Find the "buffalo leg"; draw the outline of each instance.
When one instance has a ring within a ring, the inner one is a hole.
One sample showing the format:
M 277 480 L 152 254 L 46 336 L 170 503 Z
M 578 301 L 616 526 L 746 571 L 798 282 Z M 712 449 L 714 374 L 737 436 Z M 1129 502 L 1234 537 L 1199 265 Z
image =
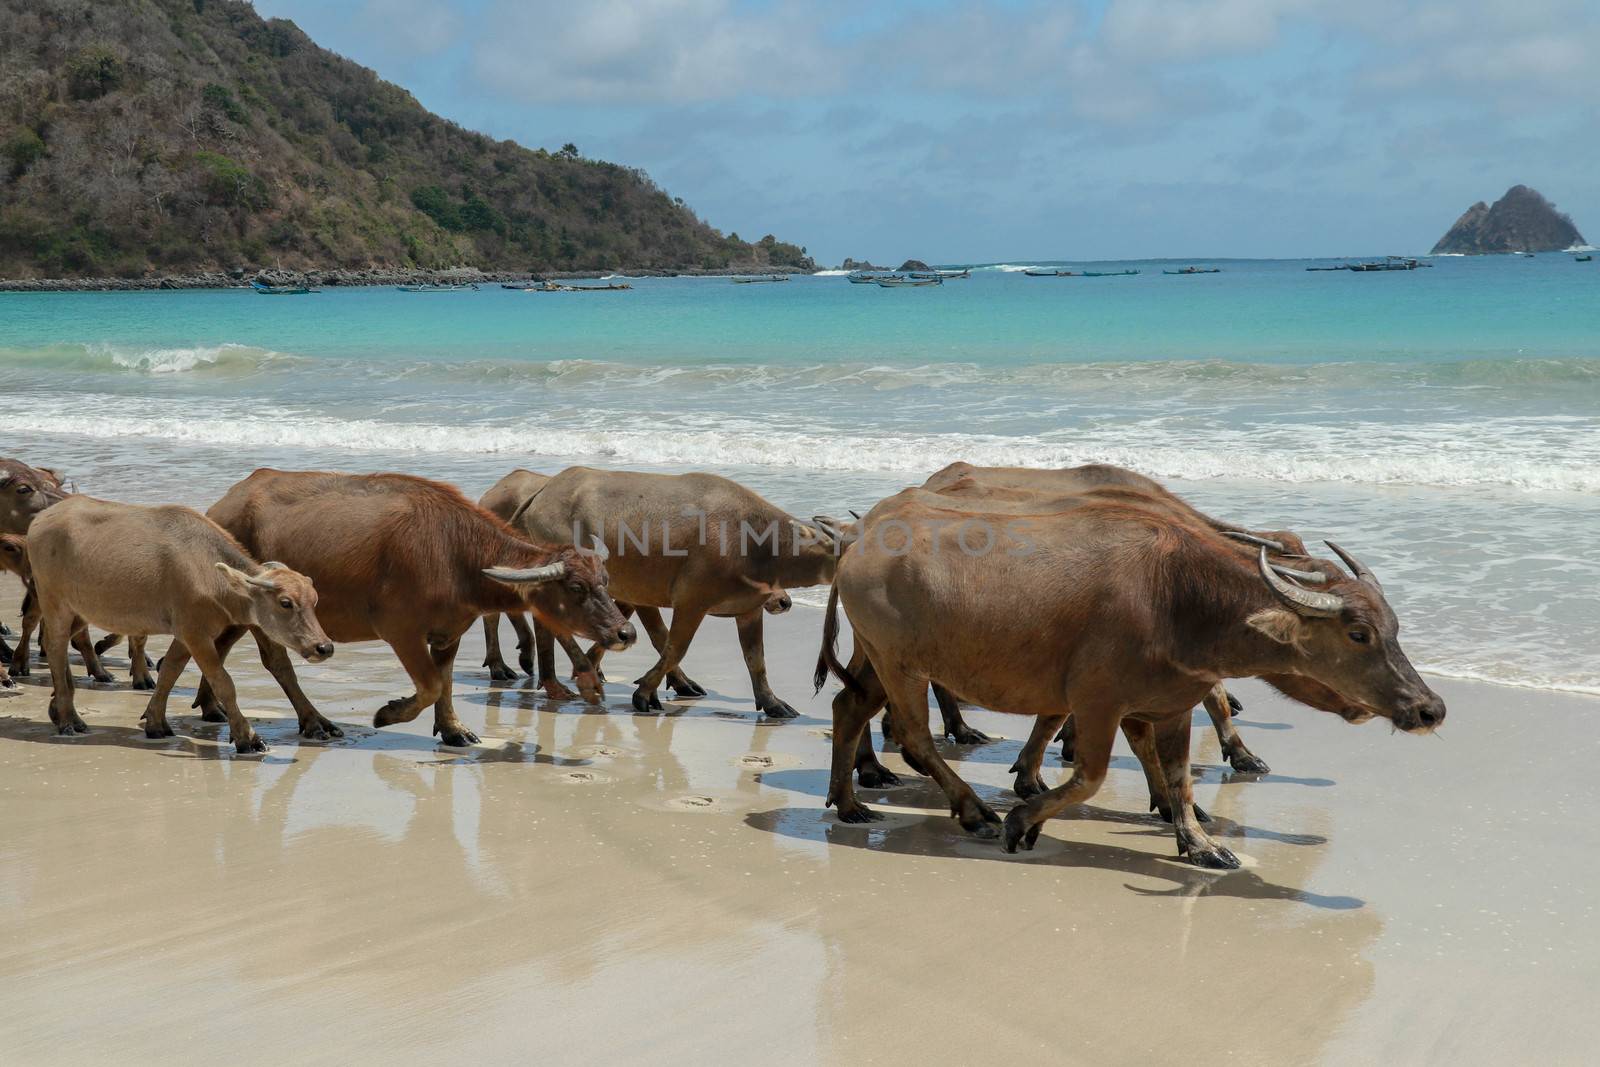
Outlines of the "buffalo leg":
M 223 665 L 223 654 L 218 645 L 200 635 L 178 635 L 210 685 L 212 692 L 220 703 L 228 719 L 230 736 L 237 753 L 265 752 L 268 746 L 255 732 L 240 710 L 234 685 Z
M 873 750 L 870 727 L 860 730 L 854 763 L 858 784 L 864 788 L 882 788 L 900 784 L 900 778 L 881 763 Z M 877 680 L 876 674 L 861 644 L 857 642 L 846 670 L 875 696 L 862 698 L 872 706 L 866 713 L 868 721 L 886 706 L 886 699 Z M 886 716 L 884 724 L 887 731 L 889 722 Z
M 924 768 L 944 792 L 951 806 L 951 813 L 967 831 L 981 837 L 997 836 L 996 827 L 1001 821 L 998 815 L 980 800 L 969 784 L 953 772 L 937 751 L 928 724 L 927 691 L 928 679 L 911 676 L 897 669 L 886 671 L 880 668 L 879 672 L 889 703 L 889 715 L 895 718 L 896 732 L 908 757 Z
M 598 667 L 581 648 L 577 641 L 568 635 L 557 638 L 570 661 L 574 681 L 583 697 L 588 701 L 598 703 L 603 697 L 603 678 Z M 542 636 L 550 633 L 541 627 L 538 633 Z
M 412 695 L 389 701 L 374 714 L 373 727 L 380 727 L 414 720 L 423 708 L 435 705 L 442 688 L 438 668 L 425 637 L 419 634 L 408 634 L 387 640 L 413 683 L 415 691 Z
M 128 637 L 129 647 L 131 688 L 135 690 L 154 690 L 156 683 L 150 672 L 150 665 L 145 652 L 147 637 L 141 635 Z
M 216 697 L 208 679 L 203 678 L 191 706 L 201 709 L 201 721 L 217 723 L 228 721 L 225 710 Z M 215 645 L 219 655 L 225 660 L 232 648 L 248 629 L 242 626 L 234 626 L 226 629 L 216 638 Z
M 563 700 L 572 699 L 577 695 L 559 680 L 556 673 L 556 662 L 554 653 L 555 637 L 549 628 L 535 621 L 528 636 L 529 648 L 523 653 L 526 657 L 524 667 L 533 673 L 532 660 L 535 648 L 537 652 L 537 684 L 550 699 Z M 567 637 L 573 649 L 577 649 L 576 643 Z M 594 693 L 598 695 L 598 683 L 594 683 Z M 516 626 L 518 617 L 513 615 L 513 625 Z M 585 691 L 585 696 L 590 695 L 589 691 Z
M 28 676 L 30 672 L 30 639 L 39 626 L 41 611 L 37 597 L 30 588 L 24 598 L 20 630 L 17 635 L 17 644 L 11 658 L 11 665 L 13 673 L 18 676 Z M 43 634 L 41 633 L 39 642 L 43 643 Z
M 308 739 L 321 741 L 344 736 L 342 729 L 322 714 L 307 697 L 300 686 L 287 650 L 269 638 L 259 628 L 251 628 L 262 663 L 277 682 L 296 712 L 300 735 Z
M 1063 726 L 1063 717 L 1039 716 L 1036 720 L 1029 737 L 1018 757 L 1009 770 L 1017 775 L 1013 789 L 1023 799 L 1045 792 L 1047 788 L 1040 773 L 1046 749 L 1051 740 Z
M 944 736 L 957 743 L 971 745 L 988 743 L 992 740 L 988 736 L 972 727 L 967 723 L 961 713 L 958 701 L 947 689 L 935 683 L 932 688 L 942 718 Z
M 1236 869 L 1242 864 L 1233 853 L 1210 838 L 1201 826 L 1194 808 L 1190 767 L 1190 715 L 1187 710 L 1157 725 L 1154 731 L 1154 744 L 1164 774 L 1169 805 L 1171 809 L 1179 854 L 1197 866 L 1220 869 Z
M 880 784 L 895 784 L 899 781 L 878 763 L 871 749 L 869 722 L 887 700 L 875 670 L 858 642 L 848 670 L 861 686 L 859 693 L 847 686 L 835 695 L 832 706 L 834 723 L 832 732 L 830 780 L 825 806 L 834 806 L 841 822 L 862 823 L 882 818 L 857 799 L 851 772 L 860 773 L 863 787 L 875 787 Z M 881 783 L 876 780 L 878 770 L 892 780 Z M 874 770 L 864 769 L 868 760 Z
M 1227 692 L 1223 684 L 1219 682 L 1204 699 L 1204 706 L 1215 728 L 1221 747 L 1223 757 L 1227 759 L 1234 771 L 1254 773 L 1268 773 L 1271 768 L 1245 745 L 1232 719 L 1234 699 Z
M 71 645 L 79 654 L 85 669 L 86 676 L 96 682 L 105 684 L 115 682 L 113 676 L 103 667 L 92 643 L 89 639 L 86 625 L 82 627 L 72 634 Z
M 499 628 L 501 616 L 498 612 L 483 616 L 482 621 L 486 650 L 486 655 L 483 665 L 489 668 L 491 681 L 511 681 L 517 677 L 516 672 L 509 667 L 504 660 L 500 643 Z
M 479 743 L 479 737 L 464 726 L 453 709 L 453 665 L 459 646 L 459 637 L 450 643 L 432 647 L 430 651 L 433 665 L 439 679 L 439 690 L 434 704 L 435 718 L 433 733 L 439 736 L 444 744 L 457 747 L 462 747 Z
M 512 612 L 506 616 L 517 638 L 518 662 L 523 672 L 530 677 L 535 676 L 536 670 L 534 661 L 535 641 L 528 615 L 520 612 Z
M 1173 808 L 1169 797 L 1165 771 L 1155 741 L 1154 728 L 1148 722 L 1124 718 L 1121 728 L 1146 777 L 1150 798 L 1150 810 L 1158 813 L 1163 820 L 1170 823 L 1174 821 Z M 1193 811 L 1197 820 L 1202 823 L 1211 821 L 1211 817 L 1197 805 L 1193 805 Z
M 41 643 L 46 646 L 52 682 L 52 694 L 49 706 L 49 715 L 58 733 L 67 735 L 88 733 L 88 728 L 75 709 L 73 684 L 67 650 L 69 636 L 73 631 L 74 620 L 69 613 L 60 612 L 52 615 L 41 628 Z
M 781 719 L 798 717 L 798 712 L 775 695 L 768 682 L 764 653 L 763 630 L 763 609 L 758 607 L 752 611 L 736 617 L 739 640 L 753 689 L 756 707 L 770 718 Z
M 1102 785 L 1106 776 L 1119 717 L 1108 709 L 1096 709 L 1095 713 L 1085 718 L 1085 725 L 1079 733 L 1073 774 L 1066 783 L 1029 798 L 1012 809 L 1005 818 L 1003 843 L 1007 852 L 1016 852 L 1019 847 L 1029 851 L 1034 847 L 1044 822 L 1058 815 L 1068 807 L 1091 799 Z
M 172 737 L 174 733 L 167 719 L 167 707 L 170 694 L 191 657 L 187 648 L 181 640 L 174 639 L 163 658 L 154 689 L 142 717 L 146 737 L 153 739 Z
M 659 608 L 648 606 L 637 606 L 635 610 L 657 654 L 664 653 L 669 634 L 669 629 L 662 616 Z M 666 674 L 666 684 L 678 697 L 693 698 L 707 695 L 705 689 L 684 674 L 680 668 L 675 668 Z
M 664 648 L 656 664 L 637 680 L 632 702 L 636 712 L 646 713 L 663 709 L 657 691 L 668 674 L 675 669 L 686 652 L 707 612 L 705 607 L 700 605 L 674 606 L 672 621 Z

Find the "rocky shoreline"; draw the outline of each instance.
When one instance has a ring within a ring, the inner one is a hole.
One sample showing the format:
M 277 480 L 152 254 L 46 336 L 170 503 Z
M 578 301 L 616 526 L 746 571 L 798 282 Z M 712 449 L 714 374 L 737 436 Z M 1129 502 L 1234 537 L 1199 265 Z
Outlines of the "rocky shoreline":
M 556 272 L 482 271 L 472 267 L 435 270 L 385 268 L 294 271 L 273 269 L 196 272 L 128 278 L 0 279 L 0 292 L 80 292 L 242 288 L 257 279 L 267 284 L 306 286 L 316 288 L 422 284 L 474 284 L 553 279 L 593 279 L 616 276 L 636 278 L 647 277 L 807 274 L 812 272 L 795 267 L 748 264 L 729 268 L 670 270 L 632 269 Z

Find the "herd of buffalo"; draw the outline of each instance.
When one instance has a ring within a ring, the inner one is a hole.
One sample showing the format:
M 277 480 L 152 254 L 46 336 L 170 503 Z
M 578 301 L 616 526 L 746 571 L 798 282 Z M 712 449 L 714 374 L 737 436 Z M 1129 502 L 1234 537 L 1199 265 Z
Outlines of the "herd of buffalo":
M 377 709 L 374 726 L 410 721 L 431 705 L 435 732 L 449 746 L 477 743 L 452 706 L 453 665 L 464 633 L 482 618 L 493 679 L 516 678 L 500 649 L 499 615 L 511 617 L 521 666 L 551 698 L 576 697 L 558 677 L 554 647 L 560 643 L 582 695 L 599 700 L 604 654 L 635 643 L 635 613 L 658 654 L 631 696 L 637 712 L 659 709 L 663 684 L 681 698 L 705 695 L 683 669 L 684 654 L 707 615 L 734 618 L 758 709 L 777 719 L 798 714 L 768 684 L 762 616 L 790 608 L 789 589 L 831 584 L 815 684 L 837 677 L 828 803 L 846 823 L 878 819 L 854 793 L 898 781 L 874 754 L 868 723 L 877 713 L 910 767 L 935 779 L 965 830 L 1002 839 L 1007 851 L 1033 847 L 1044 821 L 1096 794 L 1120 729 L 1147 776 L 1152 808 L 1174 825 L 1179 853 L 1197 865 L 1233 869 L 1240 861 L 1203 830 L 1207 815 L 1193 803 L 1189 759 L 1191 708 L 1204 703 L 1235 769 L 1267 770 L 1237 735 L 1223 678 L 1259 677 L 1290 698 L 1357 723 L 1379 715 L 1406 732 L 1432 731 L 1446 711 L 1400 649 L 1397 621 L 1373 572 L 1330 541 L 1339 563 L 1314 557 L 1291 531 L 1249 529 L 1204 515 L 1147 477 L 1105 464 L 1050 470 L 952 465 L 847 522 L 821 515 L 804 522 L 727 478 L 570 468 L 552 477 L 517 469 L 473 503 L 452 486 L 409 475 L 255 470 L 204 514 L 185 507 L 120 504 L 69 491 L 56 471 L 0 458 L 0 563 L 27 587 L 15 649 L 0 640 L 0 685 L 29 672 L 30 640 L 37 633 L 53 682 L 49 716 L 60 734 L 87 732 L 74 704 L 69 646 L 96 680 L 111 681 L 98 656 L 126 637 L 134 688 L 153 690 L 142 721 L 147 737 L 171 737 L 166 700 L 191 657 L 203 675 L 196 702 L 205 721 L 225 721 L 239 753 L 266 748 L 241 711 L 224 661 L 247 631 L 310 739 L 342 736 L 300 688 L 289 652 L 318 663 L 343 642 L 385 640 L 396 653 L 415 690 Z M 966 744 L 988 740 L 961 718 L 961 703 L 1037 718 L 1013 770 L 1020 802 L 1002 820 L 941 758 L 925 714 L 930 684 L 948 736 Z M 1058 737 L 1074 773 L 1051 789 L 1039 777 L 1046 746 Z M 150 634 L 174 637 L 154 676 L 143 648 Z M 855 641 L 848 659 L 837 651 L 841 605 Z M 92 644 L 88 625 L 110 632 Z

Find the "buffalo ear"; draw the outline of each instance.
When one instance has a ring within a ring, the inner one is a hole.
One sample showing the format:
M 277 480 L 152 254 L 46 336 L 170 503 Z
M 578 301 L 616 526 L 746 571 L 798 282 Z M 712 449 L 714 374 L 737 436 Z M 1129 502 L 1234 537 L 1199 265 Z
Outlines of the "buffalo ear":
M 235 590 L 248 595 L 251 590 L 251 576 L 218 560 L 215 565 Z
M 1303 624 L 1300 617 L 1296 613 L 1278 608 L 1267 608 L 1252 614 L 1246 621 L 1251 628 L 1282 644 L 1297 645 L 1301 636 Z

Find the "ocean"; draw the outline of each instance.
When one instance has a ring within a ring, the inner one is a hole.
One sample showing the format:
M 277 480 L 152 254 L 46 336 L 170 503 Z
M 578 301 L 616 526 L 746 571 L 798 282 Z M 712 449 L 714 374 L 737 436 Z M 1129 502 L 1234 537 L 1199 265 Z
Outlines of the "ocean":
M 0 453 L 63 469 L 83 492 L 136 502 L 177 501 L 203 508 L 256 466 L 406 471 L 447 479 L 474 497 L 516 465 L 552 472 L 570 464 L 728 474 L 802 516 L 860 510 L 952 461 L 1044 466 L 1110 461 L 1158 477 L 1208 513 L 1336 540 L 1374 567 L 1398 611 L 1413 660 L 1438 674 L 1600 694 L 1600 270 L 1561 254 L 1533 257 L 1432 258 L 1430 269 L 1392 273 L 1306 272 L 1327 261 L 1210 261 L 1222 274 L 1166 276 L 1183 261 L 1089 264 L 1090 269 L 1140 269 L 1131 277 L 1026 277 L 1027 262 L 983 266 L 938 288 L 882 289 L 824 275 L 765 285 L 732 285 L 727 278 L 640 279 L 631 292 L 546 294 L 499 290 L 414 294 L 374 288 L 265 299 L 247 290 L 0 294 Z

